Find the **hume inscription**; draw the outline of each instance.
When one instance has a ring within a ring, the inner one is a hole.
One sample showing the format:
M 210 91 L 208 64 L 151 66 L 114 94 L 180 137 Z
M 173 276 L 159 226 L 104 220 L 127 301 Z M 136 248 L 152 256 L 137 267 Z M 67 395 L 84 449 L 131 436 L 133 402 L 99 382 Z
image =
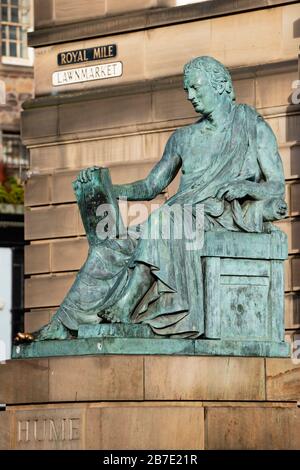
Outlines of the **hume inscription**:
M 80 439 L 80 418 L 74 418 L 61 418 L 55 419 L 47 418 L 43 418 L 20 420 L 17 421 L 17 442 L 20 443 L 41 442 L 48 441 L 75 441 Z
M 116 44 L 110 44 L 112 45 L 107 45 L 89 48 L 69 51 L 62 52 L 57 55 L 57 62 L 59 66 L 81 63 L 96 60 L 107 59 L 111 58 L 116 57 L 117 53 L 117 48 Z

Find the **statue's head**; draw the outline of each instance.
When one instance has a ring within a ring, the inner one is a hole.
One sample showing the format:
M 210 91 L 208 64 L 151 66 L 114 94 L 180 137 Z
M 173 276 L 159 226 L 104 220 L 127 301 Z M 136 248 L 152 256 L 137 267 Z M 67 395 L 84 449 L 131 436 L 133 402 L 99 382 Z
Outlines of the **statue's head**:
M 235 101 L 235 95 L 230 74 L 229 72 L 220 62 L 213 58 L 208 56 L 200 56 L 187 63 L 184 67 L 184 88 L 187 92 L 188 98 L 192 103 L 196 111 L 204 115 L 210 115 L 219 103 L 224 100 Z

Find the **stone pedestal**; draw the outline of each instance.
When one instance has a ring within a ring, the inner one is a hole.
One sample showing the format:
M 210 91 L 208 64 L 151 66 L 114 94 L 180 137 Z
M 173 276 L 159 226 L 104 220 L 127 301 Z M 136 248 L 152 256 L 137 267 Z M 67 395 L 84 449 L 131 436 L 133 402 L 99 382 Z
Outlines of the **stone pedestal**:
M 113 324 L 79 325 L 78 339 L 59 341 L 38 341 L 13 347 L 13 358 L 26 358 L 56 356 L 84 355 L 123 354 L 179 355 L 202 356 L 209 355 L 228 356 L 288 357 L 290 353 L 290 345 L 284 341 L 284 261 L 287 256 L 287 242 L 286 235 L 275 227 L 271 233 L 204 232 L 204 245 L 199 251 L 199 262 L 194 269 L 203 273 L 203 281 L 204 303 L 205 327 L 204 335 L 197 340 L 168 338 L 153 334 L 148 324 Z
M 6 404 L 6 411 L 0 411 L 0 449 L 222 449 L 300 449 L 300 409 L 297 405 L 300 395 L 300 365 L 293 364 L 290 359 L 243 358 L 239 357 L 119 356 L 115 355 L 21 360 L 12 360 L 0 366 L 0 402 Z

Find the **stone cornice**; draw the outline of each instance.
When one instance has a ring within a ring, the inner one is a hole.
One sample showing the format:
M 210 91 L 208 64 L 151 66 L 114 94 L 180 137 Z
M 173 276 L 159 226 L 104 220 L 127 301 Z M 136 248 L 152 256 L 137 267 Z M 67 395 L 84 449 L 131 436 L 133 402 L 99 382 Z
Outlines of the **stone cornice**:
M 142 10 L 114 16 L 101 17 L 74 23 L 68 23 L 61 25 L 38 29 L 33 32 L 28 34 L 29 41 L 29 45 L 33 47 L 38 47 L 96 37 L 101 37 L 135 31 L 148 29 L 175 24 L 189 22 L 262 9 L 269 8 L 298 3 L 299 0 L 211 0 L 206 2 L 177 7 Z
M 126 84 L 111 85 L 83 91 L 78 91 L 38 97 L 28 100 L 23 103 L 23 109 L 27 109 L 61 105 L 61 104 L 94 100 L 109 96 L 119 96 L 149 92 L 153 91 L 180 87 L 182 84 L 182 75 L 174 75 L 152 80 L 143 80 Z M 298 66 L 298 60 L 296 59 L 280 62 L 273 62 L 259 65 L 229 69 L 233 80 L 249 78 L 261 75 L 266 75 L 270 74 L 297 70 Z
M 16 75 L 16 73 L 19 77 L 20 75 L 32 77 L 33 79 L 33 74 L 34 74 L 33 70 L 33 66 L 24 66 L 16 64 L 4 64 L 0 62 L 0 76 L 4 77 L 10 75 Z

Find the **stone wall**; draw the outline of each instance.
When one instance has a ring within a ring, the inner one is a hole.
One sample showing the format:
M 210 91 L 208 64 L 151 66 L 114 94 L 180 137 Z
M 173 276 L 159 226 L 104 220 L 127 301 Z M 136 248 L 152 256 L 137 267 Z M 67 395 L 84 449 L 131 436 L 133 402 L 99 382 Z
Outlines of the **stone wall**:
M 0 63 L 0 80 L 6 85 L 3 85 L 4 91 L 4 102 L 0 106 L 0 115 L 1 129 L 8 131 L 19 132 L 20 130 L 20 115 L 22 103 L 33 96 L 34 87 L 33 82 L 33 72 L 31 68 L 28 70 L 21 68 L 23 70 L 18 70 L 18 67 L 10 66 L 5 66 Z
M 176 6 L 176 0 L 93 0 L 89 0 L 88 7 L 86 1 L 82 0 L 34 0 L 35 14 L 35 27 L 36 29 L 54 25 L 58 25 L 71 22 L 86 20 L 101 16 L 112 16 L 120 14 L 126 14 L 130 12 L 141 11 L 148 9 L 154 9 L 162 7 L 169 7 Z M 199 0 L 200 3 L 207 0 Z
M 300 395 L 299 365 L 293 365 L 290 359 L 278 359 L 221 357 L 103 356 L 38 359 L 10 361 L 0 367 L 0 402 L 7 404 L 6 411 L 0 411 L 0 449 L 157 449 L 241 449 L 300 449 L 300 408 L 296 405 Z

